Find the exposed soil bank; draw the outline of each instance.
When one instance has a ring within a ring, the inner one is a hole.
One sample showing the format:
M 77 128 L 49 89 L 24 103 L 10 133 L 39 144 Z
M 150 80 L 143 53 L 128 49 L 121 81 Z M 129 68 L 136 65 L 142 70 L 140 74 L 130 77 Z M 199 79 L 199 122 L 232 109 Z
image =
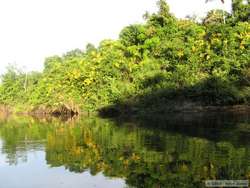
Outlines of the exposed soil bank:
M 178 105 L 166 105 L 163 109 L 162 106 L 151 110 L 147 109 L 142 109 L 129 106 L 126 105 L 118 106 L 115 105 L 102 108 L 102 109 L 98 110 L 98 114 L 102 117 L 117 117 L 122 116 L 126 117 L 141 115 L 146 115 L 150 116 L 157 115 L 163 115 L 169 113 L 200 113 L 204 112 L 208 113 L 217 112 L 222 112 L 243 113 L 245 112 L 250 113 L 250 105 L 242 105 L 220 106 L 204 106 L 186 102 Z M 59 116 L 66 116 L 85 115 L 89 113 L 83 112 L 79 109 L 70 107 L 65 105 L 54 107 L 46 107 L 42 106 L 33 108 L 30 110 L 15 111 L 14 108 L 4 105 L 0 105 L 0 115 L 5 115 L 13 113 L 21 114 L 34 115 L 50 115 L 58 117 Z
M 10 114 L 12 110 L 11 109 L 11 108 L 6 105 L 0 105 L 0 114 L 3 114 L 1 115 L 6 114 L 4 115 Z
M 80 114 L 80 110 L 76 108 L 74 108 L 64 105 L 53 107 L 47 107 L 43 106 L 37 107 L 32 107 L 24 108 L 20 110 L 15 109 L 15 107 L 12 107 L 4 105 L 0 105 L 0 114 L 8 114 L 13 113 L 17 114 L 34 115 L 41 116 L 45 115 L 60 116 L 74 116 Z
M 59 116 L 63 115 L 70 116 L 78 115 L 80 113 L 79 109 L 74 108 L 64 105 L 60 105 L 62 106 L 52 107 L 36 107 L 32 109 L 32 110 L 27 113 L 32 114 L 49 114 L 55 116 Z

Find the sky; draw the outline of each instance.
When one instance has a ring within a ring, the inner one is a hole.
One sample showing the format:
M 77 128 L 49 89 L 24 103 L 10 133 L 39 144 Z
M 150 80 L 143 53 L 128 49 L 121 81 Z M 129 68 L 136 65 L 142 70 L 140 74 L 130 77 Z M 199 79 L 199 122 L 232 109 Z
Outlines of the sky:
M 142 15 L 147 11 L 151 13 L 156 12 L 156 0 L 0 0 L 0 74 L 4 73 L 5 67 L 9 64 L 14 64 L 26 71 L 36 70 L 41 71 L 43 67 L 44 58 L 54 55 L 61 55 L 66 52 L 77 48 L 83 50 L 88 42 L 97 45 L 102 39 L 116 39 L 123 27 L 135 23 L 143 23 Z M 193 14 L 202 15 L 207 11 L 214 8 L 219 8 L 230 11 L 231 7 L 230 1 L 226 1 L 224 5 L 218 0 L 205 4 L 205 0 L 167 0 L 171 11 L 176 16 L 180 18 Z

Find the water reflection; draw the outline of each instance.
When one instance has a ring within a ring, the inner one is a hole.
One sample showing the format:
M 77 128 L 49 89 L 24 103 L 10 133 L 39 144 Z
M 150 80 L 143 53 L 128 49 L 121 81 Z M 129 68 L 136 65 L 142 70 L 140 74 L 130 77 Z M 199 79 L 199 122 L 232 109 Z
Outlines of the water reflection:
M 226 116 L 182 116 L 154 120 L 150 119 L 144 122 L 124 121 L 114 122 L 93 117 L 63 121 L 52 118 L 39 119 L 28 117 L 13 117 L 0 122 L 0 129 L 1 147 L 0 159 L 6 161 L 0 163 L 0 175 L 1 185 L 7 188 L 13 175 L 31 178 L 33 172 L 42 168 L 43 176 L 39 176 L 30 183 L 44 188 L 42 181 L 48 182 L 46 187 L 63 187 L 60 183 L 56 184 L 57 180 L 51 178 L 51 174 L 58 175 L 63 175 L 64 184 L 73 187 L 81 187 L 83 182 L 91 179 L 96 184 L 87 184 L 87 187 L 104 187 L 105 182 L 109 187 L 185 187 L 204 187 L 203 179 L 250 179 L 250 121 L 248 115 Z M 22 184 L 17 187 L 27 187 L 28 183 Z M 121 179 L 110 179 L 108 178 L 123 178 Z M 71 185 L 67 184 L 72 181 Z

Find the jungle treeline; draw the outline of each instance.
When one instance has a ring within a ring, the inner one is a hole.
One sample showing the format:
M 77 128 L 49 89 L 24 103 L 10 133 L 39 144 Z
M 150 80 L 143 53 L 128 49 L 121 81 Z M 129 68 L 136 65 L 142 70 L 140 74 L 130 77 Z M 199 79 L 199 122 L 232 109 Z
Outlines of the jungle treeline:
M 147 109 L 153 110 L 166 106 L 174 101 L 189 101 L 203 105 L 213 105 L 217 106 L 243 104 L 249 104 L 250 100 L 250 8 L 249 1 L 233 0 L 231 14 L 220 10 L 211 10 L 201 22 L 190 16 L 185 19 L 178 19 L 170 12 L 168 4 L 163 0 L 157 1 L 158 11 L 152 14 L 146 13 L 143 16 L 146 21 L 142 24 L 132 24 L 122 29 L 117 40 L 103 40 L 97 47 L 89 43 L 84 50 L 77 49 L 60 56 L 54 56 L 45 59 L 43 72 L 32 72 L 26 73 L 10 65 L 7 72 L 1 76 L 0 93 L 0 103 L 20 108 L 27 107 L 31 108 L 44 107 L 58 107 L 63 105 L 83 111 L 95 111 L 107 106 L 118 105 L 132 106 L 139 111 Z

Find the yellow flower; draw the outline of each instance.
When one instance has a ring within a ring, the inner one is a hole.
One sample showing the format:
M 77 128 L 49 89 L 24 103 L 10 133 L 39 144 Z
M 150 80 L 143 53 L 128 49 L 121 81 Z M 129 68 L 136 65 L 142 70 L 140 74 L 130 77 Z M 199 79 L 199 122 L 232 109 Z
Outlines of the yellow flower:
M 246 48 L 244 46 L 241 42 L 240 46 L 240 50 L 241 48 L 242 50 Z
M 119 63 L 115 63 L 114 66 L 117 68 L 119 68 Z
M 74 70 L 73 69 L 72 74 L 75 79 L 78 79 L 80 76 L 80 71 L 78 70 Z
M 88 78 L 84 80 L 84 85 L 86 86 L 90 85 L 92 81 L 90 81 L 92 80 Z

